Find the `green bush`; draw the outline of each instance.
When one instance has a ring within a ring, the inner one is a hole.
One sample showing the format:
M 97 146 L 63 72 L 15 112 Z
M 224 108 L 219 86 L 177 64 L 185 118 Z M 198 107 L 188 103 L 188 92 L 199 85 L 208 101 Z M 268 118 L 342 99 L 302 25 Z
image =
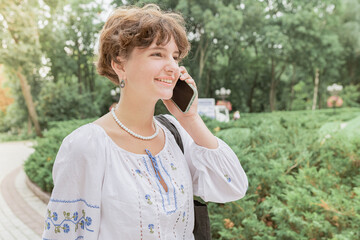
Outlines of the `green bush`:
M 340 93 L 340 97 L 342 97 L 344 102 L 344 106 L 347 107 L 360 107 L 360 84 L 356 85 L 349 85 L 345 86 L 343 91 L 341 92 Z
M 23 114 L 21 109 L 17 111 L 18 105 L 17 101 L 11 105 L 4 111 L 0 111 L 0 142 L 11 141 L 15 141 L 31 139 L 35 138 L 35 132 L 32 130 L 28 131 L 28 119 L 22 119 Z
M 92 117 L 95 117 L 100 115 L 99 107 L 96 102 L 93 95 L 89 92 L 85 92 L 81 94 L 78 93 L 78 84 L 69 85 L 60 81 L 56 83 L 52 82 L 48 82 L 43 85 L 39 96 L 37 108 L 40 120 L 43 126 L 47 127 L 46 126 L 47 123 L 53 121 L 61 121 L 73 119 L 84 119 Z
M 55 158 L 63 139 L 74 130 L 80 126 L 85 124 L 94 120 L 95 119 L 85 119 L 83 120 L 74 120 L 58 122 L 53 122 L 49 123 L 49 130 L 44 133 L 44 138 L 37 138 L 37 143 L 35 147 L 35 151 L 27 160 L 24 165 L 25 172 L 31 181 L 32 181 L 36 184 L 42 189 L 47 192 L 51 192 L 53 188 L 52 173 L 52 169 Z
M 9 130 L 8 126 L 6 125 L 5 120 L 6 111 L 4 111 L 0 110 L 0 132 L 4 132 Z
M 219 131 L 215 134 L 227 141 L 239 158 L 247 174 L 249 181 L 249 188 L 246 196 L 238 201 L 225 204 L 209 203 L 213 239 L 359 239 L 360 219 L 359 191 L 360 179 L 359 175 L 360 159 L 360 135 L 348 135 L 356 130 L 360 113 L 359 109 L 343 109 L 335 114 L 329 110 L 316 111 L 280 112 L 269 114 L 250 114 L 236 122 L 229 123 L 241 128 L 245 125 L 251 132 L 248 140 L 239 140 L 242 128 L 228 129 L 228 124 L 221 123 L 216 126 L 216 122 L 209 121 L 210 125 Z M 347 127 L 330 129 L 333 122 L 337 122 L 336 126 L 346 122 L 351 130 L 347 131 Z M 331 137 L 324 139 L 324 135 L 325 123 L 331 131 Z M 231 140 L 231 129 L 235 130 Z

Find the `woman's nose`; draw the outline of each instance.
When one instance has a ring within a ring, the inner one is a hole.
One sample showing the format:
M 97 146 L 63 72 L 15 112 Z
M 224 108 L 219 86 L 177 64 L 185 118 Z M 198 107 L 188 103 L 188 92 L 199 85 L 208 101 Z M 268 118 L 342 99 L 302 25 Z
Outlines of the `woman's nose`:
M 178 73 L 180 71 L 179 66 L 177 61 L 172 58 L 172 59 L 169 60 L 165 67 L 165 71 L 170 72 Z

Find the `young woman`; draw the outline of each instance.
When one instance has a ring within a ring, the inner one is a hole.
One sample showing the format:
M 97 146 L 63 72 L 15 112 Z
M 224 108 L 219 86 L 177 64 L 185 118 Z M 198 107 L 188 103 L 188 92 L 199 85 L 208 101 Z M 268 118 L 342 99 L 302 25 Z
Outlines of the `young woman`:
M 200 196 L 203 200 L 223 203 L 240 199 L 245 195 L 248 185 L 247 178 L 235 154 L 226 143 L 216 137 L 209 131 L 197 112 L 197 97 L 187 113 L 181 113 L 170 99 L 177 80 L 189 83 L 196 87 L 195 82 L 183 66 L 179 66 L 179 61 L 187 55 L 189 46 L 182 17 L 178 14 L 162 12 L 156 5 L 147 5 L 143 8 L 129 7 L 115 10 L 103 27 L 99 42 L 99 58 L 97 64 L 98 72 L 121 87 L 121 96 L 117 107 L 96 121 L 80 127 L 65 138 L 59 150 L 53 169 L 54 187 L 48 208 L 43 239 L 99 239 L 103 240 L 132 239 L 164 239 L 193 239 L 194 217 L 193 195 Z M 171 114 L 166 116 L 176 127 L 180 133 L 184 147 L 183 154 L 170 131 L 154 118 L 155 103 L 161 99 Z

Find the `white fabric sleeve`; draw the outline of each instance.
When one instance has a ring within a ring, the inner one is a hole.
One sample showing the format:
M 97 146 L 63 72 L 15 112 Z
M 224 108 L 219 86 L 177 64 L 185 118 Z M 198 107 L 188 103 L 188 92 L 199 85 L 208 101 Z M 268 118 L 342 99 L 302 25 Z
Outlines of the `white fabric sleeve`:
M 96 129 L 90 125 L 86 125 L 79 128 L 65 138 L 58 152 L 53 168 L 53 176 L 54 186 L 48 206 L 45 218 L 45 229 L 43 235 L 43 240 L 47 239 L 56 240 L 75 240 L 84 239 L 88 240 L 98 239 L 99 228 L 100 224 L 101 191 L 105 165 L 105 159 L 101 145 L 97 138 Z
M 237 200 L 245 196 L 248 186 L 248 182 L 247 177 L 236 155 L 233 151 L 225 142 L 218 138 L 218 149 L 210 149 L 197 145 L 191 137 L 175 118 L 170 115 L 165 115 L 177 128 L 181 136 L 184 147 L 184 154 L 192 176 L 193 186 L 193 194 L 202 198 L 206 202 L 210 201 L 213 202 L 223 203 Z

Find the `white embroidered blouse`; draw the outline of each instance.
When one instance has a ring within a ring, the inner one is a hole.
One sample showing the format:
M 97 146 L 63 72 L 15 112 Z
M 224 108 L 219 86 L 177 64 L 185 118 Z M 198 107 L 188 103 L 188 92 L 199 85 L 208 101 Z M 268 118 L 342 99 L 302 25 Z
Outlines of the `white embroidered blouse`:
M 43 234 L 43 239 L 90 240 L 94 239 L 103 240 L 116 240 L 120 239 L 133 240 L 175 240 L 180 239 L 193 240 L 194 217 L 193 202 L 193 195 L 201 197 L 205 201 L 217 202 L 221 203 L 238 200 L 245 195 L 248 185 L 247 177 L 237 157 L 228 145 L 218 138 L 219 145 L 217 149 L 208 149 L 197 145 L 173 116 L 165 115 L 177 128 L 181 135 L 184 146 L 184 154 L 178 146 L 173 136 L 169 130 L 158 122 L 165 133 L 165 146 L 152 160 L 148 154 L 137 154 L 129 152 L 117 146 L 101 127 L 93 123 L 87 124 L 77 129 L 65 138 L 60 148 L 54 164 L 53 171 L 54 187 L 45 218 L 45 230 Z M 157 177 L 151 161 L 157 168 L 168 188 L 168 193 L 164 189 Z

